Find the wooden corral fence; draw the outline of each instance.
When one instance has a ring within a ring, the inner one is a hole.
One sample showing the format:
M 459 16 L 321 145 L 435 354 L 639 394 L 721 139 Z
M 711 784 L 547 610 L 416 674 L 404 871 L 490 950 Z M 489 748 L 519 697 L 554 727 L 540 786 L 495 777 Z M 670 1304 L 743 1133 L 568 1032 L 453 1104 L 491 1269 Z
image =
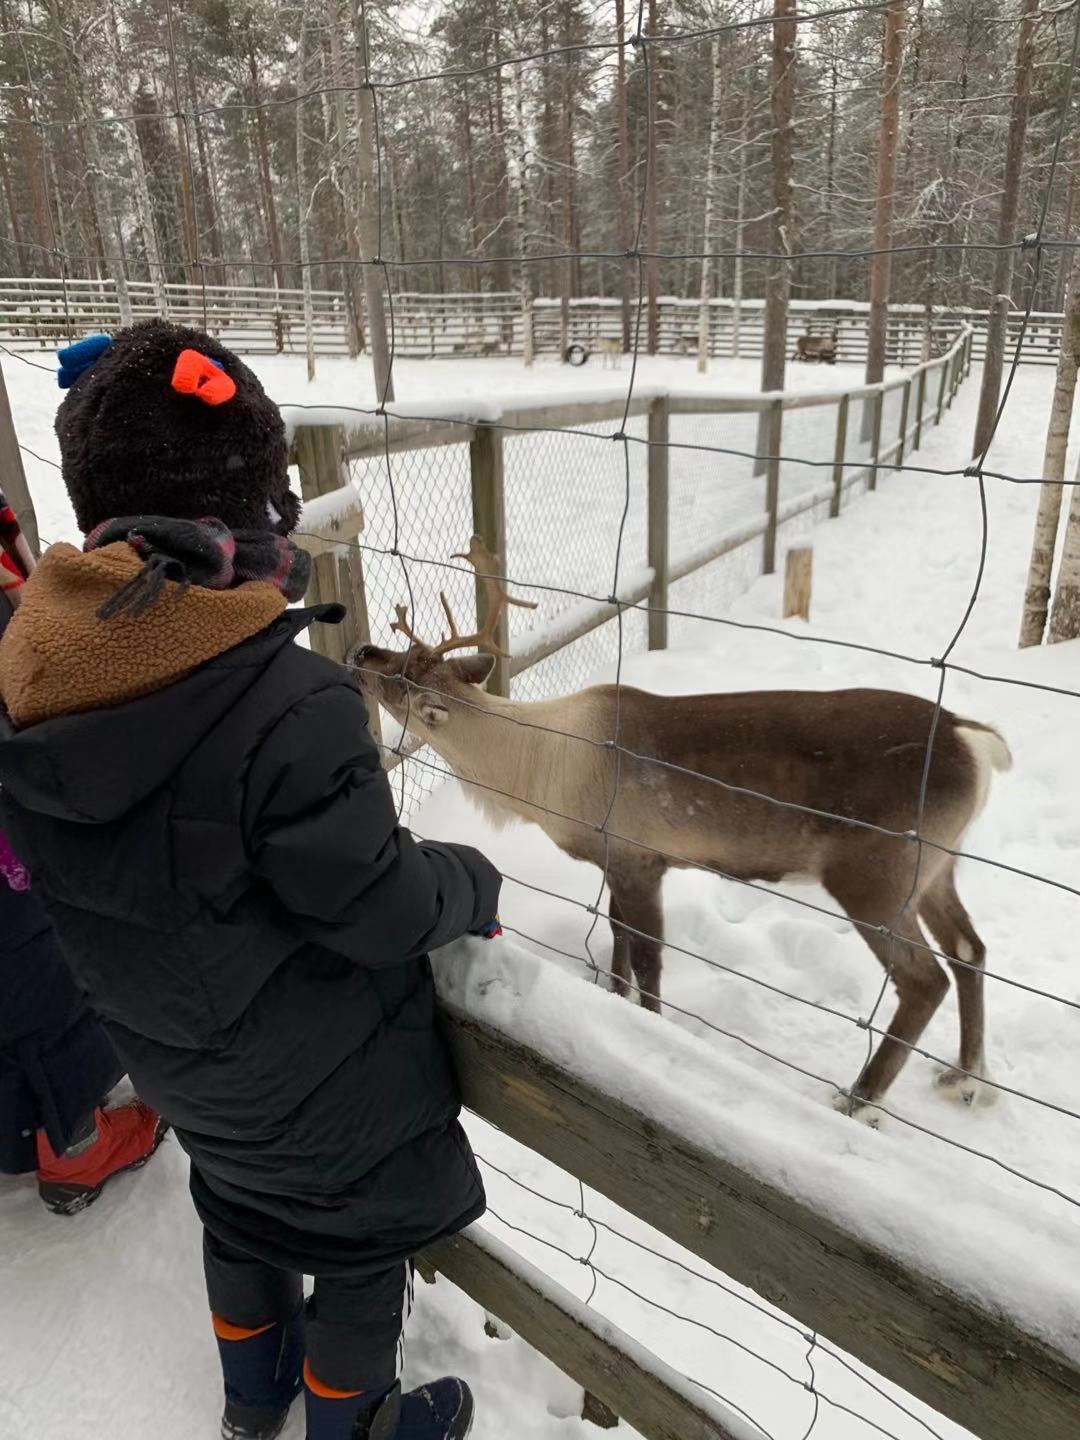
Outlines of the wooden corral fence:
M 423 294 L 404 292 L 393 296 L 395 354 L 413 359 L 522 355 L 524 330 L 520 297 L 510 292 Z M 290 288 L 166 285 L 167 315 L 178 322 L 208 329 L 241 354 L 305 353 L 302 291 Z M 89 331 L 115 329 L 121 322 L 114 284 L 111 280 L 0 278 L 0 340 L 11 349 L 51 349 Z M 987 311 L 935 309 L 929 318 L 924 307 L 896 305 L 889 308 L 886 362 L 909 368 L 944 351 L 964 324 L 973 327 L 973 360 L 983 358 Z M 789 312 L 788 351 L 793 356 L 799 336 L 837 334 L 837 361 L 862 364 L 867 356 L 868 306 L 854 302 L 795 302 Z M 764 301 L 717 298 L 710 303 L 709 350 L 712 357 L 760 357 L 763 337 Z M 343 355 L 357 351 L 356 321 L 340 291 L 318 290 L 312 293 L 314 345 L 318 354 Z M 665 296 L 659 302 L 659 351 L 671 355 L 697 355 L 700 302 Z M 1024 363 L 1056 364 L 1063 321 L 1061 313 L 1034 313 L 1024 329 L 1022 313 L 1016 311 L 1009 319 L 1008 348 L 1023 334 L 1021 357 Z M 587 346 L 621 337 L 621 310 L 617 300 L 586 298 L 570 300 L 569 339 Z M 540 297 L 531 303 L 529 321 L 538 355 L 559 356 L 562 341 L 561 302 Z M 134 319 L 145 319 L 160 312 L 154 287 L 144 282 L 129 283 Z
M 164 314 L 174 322 L 208 330 L 240 354 L 304 353 L 305 344 L 302 291 L 261 287 L 166 285 Z M 90 332 L 115 330 L 122 322 L 114 283 L 110 280 L 0 278 L 0 339 L 9 349 L 54 349 Z M 349 315 L 341 292 L 316 290 L 312 295 L 315 348 L 320 354 L 343 355 L 350 353 Z M 163 314 L 155 286 L 144 282 L 130 282 L 128 287 L 133 321 L 145 320 Z
M 1080 1369 L 1063 1353 L 953 1290 L 912 1261 L 903 1263 L 804 1201 L 677 1134 L 622 1099 L 561 1069 L 538 1052 L 450 1004 L 442 1012 L 469 1109 L 984 1440 L 1075 1440 L 1080 1409 Z M 966 327 L 942 356 L 882 385 L 837 392 L 730 397 L 651 392 L 633 400 L 631 414 L 648 414 L 649 440 L 665 442 L 673 414 L 763 412 L 769 416 L 769 457 L 762 514 L 737 534 L 709 538 L 695 553 L 674 559 L 668 554 L 668 447 L 652 444 L 648 451 L 648 580 L 619 597 L 623 604 L 647 602 L 649 647 L 666 645 L 668 585 L 748 539 L 761 538 L 761 570 L 774 568 L 778 527 L 826 498 L 835 516 L 848 489 L 860 479 L 873 486 L 880 466 L 898 464 L 919 445 L 928 424 L 938 424 L 972 363 L 972 332 Z M 369 638 L 361 547 L 345 543 L 364 532 L 359 498 L 347 475 L 350 459 L 469 443 L 474 525 L 490 548 L 505 556 L 502 439 L 515 430 L 622 420 L 623 403 L 587 403 L 506 410 L 499 419 L 371 415 L 347 427 L 334 412 L 295 412 L 294 451 L 306 504 L 298 537 L 316 556 L 310 601 L 339 601 L 347 610 L 347 622 L 312 641 L 337 658 L 356 640 Z M 483 1230 L 472 1230 L 421 1256 L 421 1268 L 442 1273 L 649 1440 L 750 1440 L 751 1427 Z M 835 409 L 835 464 L 828 484 L 782 507 L 777 480 L 785 414 L 808 406 Z M 507 694 L 511 679 L 612 617 L 611 603 L 597 601 L 557 636 L 522 645 L 493 675 L 493 686 Z M 876 417 L 870 465 L 845 466 L 849 411 L 855 399 L 872 400 Z M 883 400 L 892 389 L 902 389 L 896 436 L 881 435 Z M 461 537 L 438 535 L 431 545 L 439 554 L 461 543 Z
M 629 416 L 648 416 L 647 577 L 617 597 L 622 606 L 647 605 L 649 649 L 667 647 L 668 592 L 671 585 L 760 536 L 762 574 L 775 571 L 779 529 L 828 500 L 830 516 L 840 515 L 844 495 L 860 482 L 874 490 L 882 468 L 898 466 L 920 445 L 927 425 L 939 423 L 972 364 L 972 330 L 966 326 L 942 356 L 874 385 L 835 390 L 730 396 L 639 390 L 630 403 Z M 342 602 L 350 613 L 347 622 L 318 637 L 317 643 L 339 660 L 358 639 L 369 639 L 361 551 L 339 544 L 359 533 L 363 523 L 358 496 L 349 479 L 349 462 L 390 452 L 431 451 L 443 446 L 468 444 L 474 530 L 513 573 L 513 557 L 507 555 L 503 450 L 506 436 L 518 431 L 541 432 L 622 420 L 626 403 L 622 399 L 506 407 L 495 422 L 471 419 L 467 401 L 456 419 L 445 401 L 438 407 L 448 418 L 410 417 L 401 404 L 387 417 L 360 414 L 351 425 L 310 423 L 300 410 L 292 444 L 305 502 L 300 540 L 316 554 L 313 600 Z M 763 506 L 751 519 L 679 556 L 671 555 L 669 490 L 670 428 L 672 416 L 749 414 L 767 415 Z M 810 408 L 835 411 L 833 457 L 829 481 L 782 501 L 780 484 L 785 414 Z M 573 623 L 517 646 L 512 658 L 498 660 L 490 685 L 499 693 L 509 695 L 511 680 L 612 619 L 616 608 L 606 600 L 576 608 Z M 854 402 L 869 404 L 869 455 L 852 464 L 854 436 L 848 422 Z M 885 399 L 892 391 L 901 393 L 895 435 L 884 434 Z M 437 536 L 431 542 L 448 553 L 462 543 L 461 536 Z M 510 650 L 504 612 L 498 637 L 503 650 Z M 477 604 L 483 614 L 483 586 L 477 582 Z

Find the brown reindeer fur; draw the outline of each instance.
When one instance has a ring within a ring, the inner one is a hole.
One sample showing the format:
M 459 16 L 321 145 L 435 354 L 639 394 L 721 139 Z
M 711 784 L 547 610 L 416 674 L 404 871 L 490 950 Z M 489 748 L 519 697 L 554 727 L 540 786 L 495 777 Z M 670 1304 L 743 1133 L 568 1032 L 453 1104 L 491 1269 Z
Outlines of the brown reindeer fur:
M 928 926 L 956 975 L 961 1027 L 959 1069 L 945 1076 L 946 1086 L 970 1101 L 984 1070 L 982 976 L 984 948 L 954 889 L 952 856 L 908 838 L 918 825 L 923 838 L 954 849 L 986 800 L 991 770 L 1009 767 L 1008 749 L 994 730 L 943 710 L 938 722 L 920 825 L 919 799 L 934 705 L 910 694 L 864 689 L 824 692 L 785 691 L 667 696 L 605 685 L 558 699 L 525 703 L 489 695 L 479 687 L 491 668 L 484 656 L 438 657 L 416 644 L 406 653 L 364 647 L 355 657 L 362 687 L 446 760 L 477 805 L 497 824 L 519 819 L 537 824 L 569 855 L 608 869 L 614 943 L 613 974 L 616 988 L 626 994 L 632 972 L 643 1006 L 659 1010 L 662 951 L 661 881 L 668 868 L 706 868 L 734 878 L 771 885 L 801 879 L 819 882 L 851 919 L 896 986 L 898 1006 L 889 1030 L 852 1089 L 857 1102 L 881 1100 L 945 994 L 949 984 L 922 925 Z M 887 835 L 831 817 L 853 818 L 898 834 Z M 829 813 L 818 817 L 771 801 Z M 609 744 L 617 732 L 620 754 Z

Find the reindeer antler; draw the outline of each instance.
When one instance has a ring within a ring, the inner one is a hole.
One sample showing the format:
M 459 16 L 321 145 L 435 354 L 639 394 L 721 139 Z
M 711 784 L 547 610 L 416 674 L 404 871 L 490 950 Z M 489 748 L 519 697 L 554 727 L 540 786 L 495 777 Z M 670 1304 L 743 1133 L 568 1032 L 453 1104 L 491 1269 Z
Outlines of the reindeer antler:
M 410 641 L 421 645 L 425 644 L 421 637 L 414 631 L 409 622 L 409 609 L 405 604 L 395 606 L 397 620 L 390 625 L 391 631 L 401 634 Z
M 440 656 L 457 650 L 475 647 L 479 650 L 505 658 L 510 658 L 494 639 L 498 623 L 507 605 L 530 609 L 538 608 L 536 603 L 512 597 L 498 577 L 499 559 L 484 546 L 479 536 L 473 535 L 467 552 L 454 554 L 452 558 L 467 561 L 473 568 L 484 589 L 487 598 L 486 613 L 483 625 L 475 633 L 464 635 L 460 633 L 445 592 L 440 592 L 440 599 L 450 634 L 431 648 L 433 655 Z M 397 620 L 390 628 L 415 643 L 425 644 L 409 623 L 407 606 L 400 605 L 396 608 Z

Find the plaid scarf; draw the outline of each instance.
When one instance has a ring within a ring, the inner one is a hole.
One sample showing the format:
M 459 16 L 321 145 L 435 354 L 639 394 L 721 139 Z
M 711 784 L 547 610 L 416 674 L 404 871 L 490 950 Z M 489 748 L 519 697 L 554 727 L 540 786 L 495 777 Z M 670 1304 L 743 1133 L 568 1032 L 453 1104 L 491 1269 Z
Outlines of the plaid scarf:
M 159 598 L 168 579 L 186 588 L 192 585 L 218 590 L 229 589 L 251 580 L 273 584 L 290 603 L 302 598 L 307 588 L 311 565 L 310 556 L 287 538 L 268 530 L 231 530 L 220 520 L 209 516 L 195 521 L 158 516 L 132 516 L 105 521 L 86 536 L 83 550 L 91 551 L 119 541 L 127 542 L 145 562 L 141 571 L 112 594 L 98 610 L 98 617 L 105 620 L 127 609 L 134 617 L 142 614 Z
M 21 586 L 34 568 L 34 559 L 21 530 L 18 519 L 2 491 L 0 491 L 0 589 L 7 593 L 8 598 L 13 606 L 18 603 Z
M 30 874 L 14 854 L 5 835 L 0 831 L 0 875 L 12 890 L 20 892 L 30 889 L 31 885 Z

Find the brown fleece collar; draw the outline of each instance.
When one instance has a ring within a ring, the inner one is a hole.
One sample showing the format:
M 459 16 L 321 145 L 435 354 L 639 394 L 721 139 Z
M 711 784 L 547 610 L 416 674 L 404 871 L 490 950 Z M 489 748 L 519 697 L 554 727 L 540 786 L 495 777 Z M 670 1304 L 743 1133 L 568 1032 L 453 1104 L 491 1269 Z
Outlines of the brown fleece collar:
M 249 582 L 229 590 L 215 591 L 168 582 L 158 602 L 135 619 L 126 611 L 104 621 L 95 614 L 103 601 L 141 569 L 143 561 L 130 545 L 120 541 L 86 554 L 65 543 L 52 546 L 24 587 L 20 604 L 0 643 L 0 696 L 15 726 L 20 729 L 52 717 L 117 705 L 161 689 L 268 626 L 287 607 L 283 595 L 269 583 Z

